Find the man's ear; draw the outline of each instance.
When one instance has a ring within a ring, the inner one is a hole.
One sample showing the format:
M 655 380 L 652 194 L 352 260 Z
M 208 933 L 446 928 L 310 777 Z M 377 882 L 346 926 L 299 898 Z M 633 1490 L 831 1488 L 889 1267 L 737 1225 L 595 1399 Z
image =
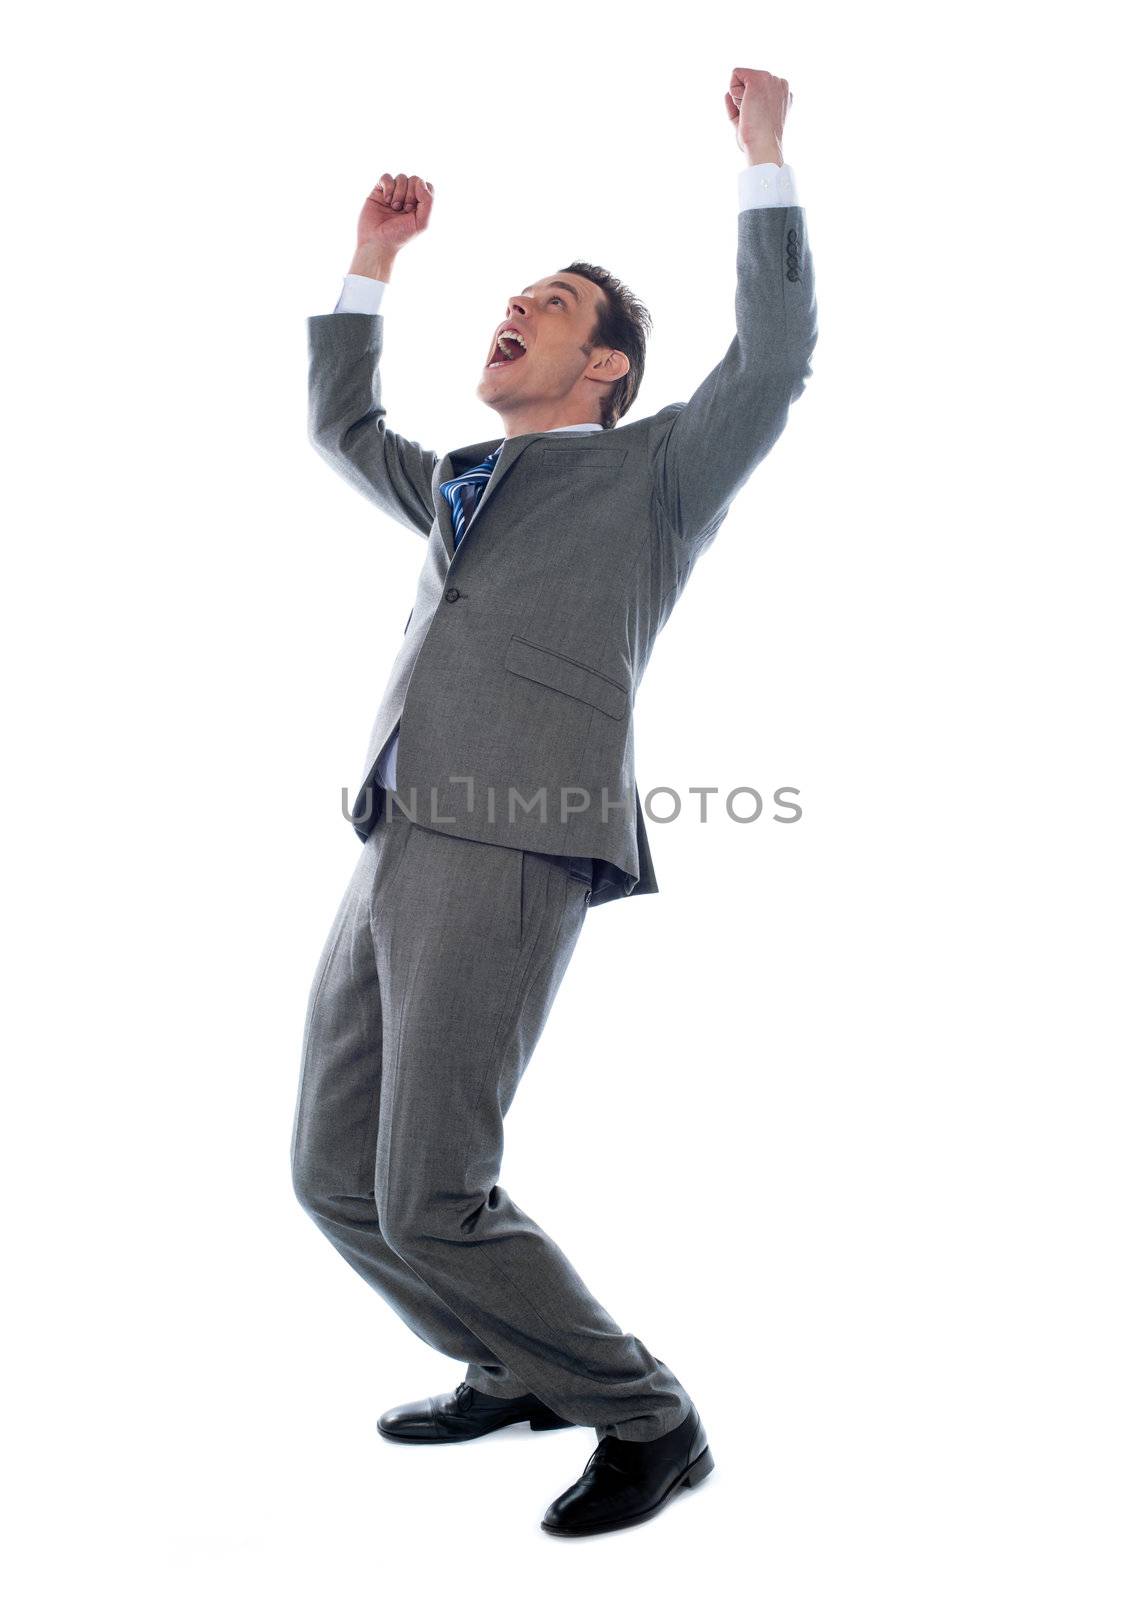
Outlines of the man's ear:
M 606 349 L 595 352 L 595 359 L 592 364 L 593 375 L 604 380 L 613 382 L 625 376 L 629 371 L 630 366 L 629 359 L 624 352 L 612 349 Z

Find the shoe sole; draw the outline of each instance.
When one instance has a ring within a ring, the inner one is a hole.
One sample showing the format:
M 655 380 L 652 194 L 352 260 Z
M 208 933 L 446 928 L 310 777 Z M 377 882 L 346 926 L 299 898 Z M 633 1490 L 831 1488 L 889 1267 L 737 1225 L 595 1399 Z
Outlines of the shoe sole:
M 381 1436 L 394 1442 L 420 1444 L 446 1444 L 472 1442 L 479 1438 L 508 1427 L 524 1425 L 526 1419 L 518 1419 L 512 1422 L 501 1423 L 464 1436 L 415 1434 L 404 1434 L 387 1430 L 377 1423 L 377 1430 Z M 568 1421 L 560 1419 L 552 1420 L 527 1419 L 527 1425 L 533 1432 L 558 1430 L 577 1426 Z
M 670 1485 L 655 1505 L 644 1511 L 625 1517 L 593 1525 L 576 1527 L 555 1526 L 543 1521 L 539 1524 L 545 1532 L 559 1536 L 576 1537 L 600 1534 L 643 1523 L 659 1513 L 682 1487 L 692 1488 L 703 1482 L 715 1466 L 708 1445 L 684 1471 Z

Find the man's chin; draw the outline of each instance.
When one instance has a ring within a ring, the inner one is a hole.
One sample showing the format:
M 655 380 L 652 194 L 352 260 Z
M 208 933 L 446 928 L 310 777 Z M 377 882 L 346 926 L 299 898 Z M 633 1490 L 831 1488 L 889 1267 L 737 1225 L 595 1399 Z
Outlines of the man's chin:
M 515 403 L 515 398 L 510 392 L 510 384 L 499 381 L 496 370 L 491 371 L 486 369 L 482 373 L 476 388 L 476 395 L 487 404 L 495 408 L 502 408 Z

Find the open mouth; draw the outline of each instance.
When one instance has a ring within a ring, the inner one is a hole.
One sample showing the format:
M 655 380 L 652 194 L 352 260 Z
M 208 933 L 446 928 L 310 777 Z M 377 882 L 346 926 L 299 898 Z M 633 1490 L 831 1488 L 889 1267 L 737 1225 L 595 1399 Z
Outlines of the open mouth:
M 486 366 L 489 369 L 511 364 L 523 359 L 526 353 L 526 348 L 523 338 L 517 331 L 510 328 L 505 330 L 498 336 Z

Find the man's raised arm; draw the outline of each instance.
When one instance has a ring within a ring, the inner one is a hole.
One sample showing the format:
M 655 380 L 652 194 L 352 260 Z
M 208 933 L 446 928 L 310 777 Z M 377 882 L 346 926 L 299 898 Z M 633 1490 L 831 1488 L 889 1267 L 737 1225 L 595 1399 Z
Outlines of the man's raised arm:
M 739 144 L 750 164 L 740 173 L 735 336 L 724 356 L 687 401 L 665 408 L 656 415 L 664 430 L 655 459 L 656 507 L 664 531 L 692 555 L 699 553 L 715 534 L 736 495 L 784 429 L 790 405 L 803 393 L 817 336 L 816 300 L 804 209 L 798 204 L 792 170 L 783 165 L 781 140 L 791 95 L 786 81 L 753 69 L 735 69 L 725 101 Z
M 433 200 L 433 186 L 416 175 L 386 173 L 370 193 L 359 218 L 357 248 L 335 312 L 308 318 L 309 382 L 308 436 L 319 453 L 352 485 L 391 516 L 427 537 L 433 522 L 432 476 L 439 456 L 387 428 L 379 369 L 383 337 L 382 299 L 398 251 L 427 227 Z

